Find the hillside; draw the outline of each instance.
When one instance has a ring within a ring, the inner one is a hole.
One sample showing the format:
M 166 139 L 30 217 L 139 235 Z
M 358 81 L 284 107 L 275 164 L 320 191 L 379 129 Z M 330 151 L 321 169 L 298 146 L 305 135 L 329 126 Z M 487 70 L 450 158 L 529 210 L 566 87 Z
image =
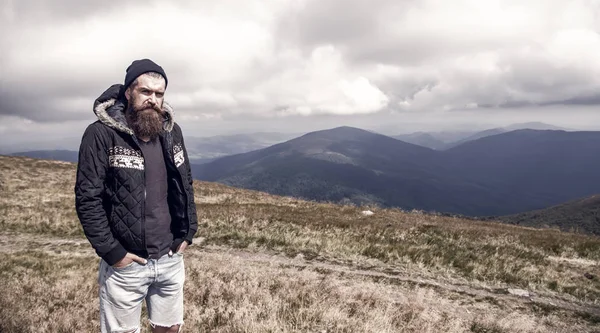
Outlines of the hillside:
M 438 151 L 403 142 L 389 137 L 350 127 L 342 127 L 313 133 L 267 148 L 228 157 L 194 168 L 194 176 L 200 179 L 219 182 L 233 186 L 316 200 L 360 204 L 375 204 L 387 207 L 397 207 L 478 216 L 513 214 L 545 207 L 600 191 L 600 174 L 596 173 L 594 166 L 600 164 L 600 132 L 575 132 L 524 130 L 508 132 L 475 140 L 445 151 Z
M 361 204 L 373 203 L 385 206 L 398 206 L 408 209 L 416 208 L 429 210 L 460 211 L 462 207 L 457 206 L 452 192 L 468 192 L 470 187 L 474 185 L 458 181 L 449 176 L 445 166 L 433 150 L 404 142 L 382 135 L 350 127 L 341 127 L 334 129 L 309 133 L 301 137 L 267 148 L 248 153 L 225 157 L 213 162 L 196 167 L 193 171 L 196 178 L 209 181 L 216 181 L 233 186 L 263 191 L 280 195 L 287 195 L 323 201 L 342 202 Z
M 504 216 L 497 218 L 505 222 L 522 226 L 542 228 L 556 227 L 564 231 L 580 232 L 589 234 L 600 235 L 600 194 L 571 201 L 544 209 L 532 211 L 514 215 Z
M 245 332 L 256 333 L 269 331 L 288 332 L 497 332 L 591 332 L 600 328 L 600 280 L 600 239 L 582 235 L 465 220 L 393 209 L 373 209 L 374 215 L 366 216 L 360 212 L 366 208 L 322 204 L 238 189 L 214 183 L 194 182 L 195 198 L 199 214 L 199 231 L 193 245 L 186 251 L 186 326 L 190 331 Z M 18 157 L 0 156 L 0 255 L 0 332 L 98 331 L 97 278 L 98 259 L 83 236 L 72 205 L 75 164 Z
M 525 211 L 544 208 L 577 198 L 593 195 L 600 191 L 600 175 L 595 170 L 600 161 L 600 132 L 571 132 L 547 130 L 518 130 L 471 141 L 441 153 L 447 154 L 449 166 L 458 172 L 460 177 L 468 181 L 475 181 L 505 198 L 518 198 L 523 204 L 516 205 L 513 212 L 497 212 L 489 215 L 508 215 Z M 496 205 L 504 205 L 505 201 L 499 201 Z
M 490 136 L 509 132 L 519 130 L 549 130 L 562 131 L 567 129 L 552 125 L 539 122 L 530 122 L 526 123 L 519 123 L 510 125 L 503 127 L 494 128 L 474 133 L 468 136 L 455 141 L 449 142 L 442 149 L 448 149 L 456 147 L 465 143 Z

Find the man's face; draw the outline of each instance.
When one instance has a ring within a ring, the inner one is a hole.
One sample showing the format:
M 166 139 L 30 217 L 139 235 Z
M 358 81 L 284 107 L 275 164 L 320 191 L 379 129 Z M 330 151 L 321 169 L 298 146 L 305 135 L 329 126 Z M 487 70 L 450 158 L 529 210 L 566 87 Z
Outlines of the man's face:
M 154 77 L 147 74 L 143 74 L 137 78 L 137 84 L 134 84 L 126 90 L 125 96 L 128 101 L 126 116 L 129 124 L 137 136 L 143 139 L 151 138 L 159 134 L 162 129 L 162 123 L 164 119 L 164 112 L 162 108 L 165 90 L 165 80 L 161 77 Z
M 164 78 L 151 76 L 147 74 L 142 74 L 137 79 L 137 84 L 126 91 L 125 95 L 129 103 L 134 109 L 141 110 L 157 106 L 162 109 L 163 100 L 166 87 Z

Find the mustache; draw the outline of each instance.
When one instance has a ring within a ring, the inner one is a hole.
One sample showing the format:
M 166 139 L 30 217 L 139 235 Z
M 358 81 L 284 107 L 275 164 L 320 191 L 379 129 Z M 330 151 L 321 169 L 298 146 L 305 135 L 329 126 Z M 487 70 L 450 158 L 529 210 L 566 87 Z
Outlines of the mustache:
M 141 111 L 152 110 L 160 114 L 160 115 L 164 114 L 164 113 L 163 109 L 159 106 L 155 104 L 146 103 L 139 108 L 136 108 L 135 112 L 136 111 Z

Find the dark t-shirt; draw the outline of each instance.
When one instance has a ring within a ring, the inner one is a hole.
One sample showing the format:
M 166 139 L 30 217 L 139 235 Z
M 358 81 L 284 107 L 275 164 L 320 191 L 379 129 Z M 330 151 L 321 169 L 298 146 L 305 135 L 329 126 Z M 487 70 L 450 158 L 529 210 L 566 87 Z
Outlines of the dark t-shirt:
M 168 252 L 173 240 L 173 236 L 170 228 L 171 220 L 167 199 L 168 192 L 167 174 L 161 142 L 156 138 L 148 142 L 139 141 L 145 162 L 145 184 L 146 188 L 145 193 L 145 231 L 146 247 L 150 258 L 157 259 Z

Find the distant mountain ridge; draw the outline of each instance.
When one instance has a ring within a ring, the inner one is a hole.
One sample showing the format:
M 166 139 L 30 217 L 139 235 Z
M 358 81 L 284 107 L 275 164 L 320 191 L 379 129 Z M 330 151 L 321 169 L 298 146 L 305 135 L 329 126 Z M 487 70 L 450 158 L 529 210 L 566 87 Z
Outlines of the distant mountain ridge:
M 190 159 L 196 162 L 204 162 L 214 160 L 221 157 L 236 154 L 243 153 L 267 147 L 279 143 L 283 142 L 298 136 L 298 134 L 271 132 L 258 132 L 256 133 L 210 136 L 211 137 L 200 137 L 190 136 L 185 138 L 186 142 L 186 146 Z
M 186 146 L 190 160 L 194 163 L 207 163 L 224 156 L 247 152 L 267 147 L 277 143 L 283 142 L 299 135 L 288 133 L 266 132 L 257 132 L 257 133 L 226 135 L 206 137 L 185 136 Z M 50 149 L 48 150 L 25 150 L 7 154 L 15 156 L 23 156 L 35 158 L 50 159 L 72 162 L 77 162 L 78 156 L 78 152 L 73 150 L 59 149 Z
M 359 129 L 347 127 L 340 128 L 310 133 L 295 139 L 257 151 L 222 158 L 214 162 L 194 168 L 194 176 L 203 180 L 216 181 L 235 186 L 312 199 L 359 203 L 372 203 L 388 206 L 472 215 L 506 215 L 545 207 L 575 198 L 599 192 L 600 177 L 593 166 L 600 164 L 600 132 L 580 132 L 521 130 L 494 135 L 469 142 L 445 151 L 437 151 Z
M 74 162 L 78 162 L 78 152 L 70 150 L 38 150 L 36 151 L 31 151 L 19 152 L 8 154 L 11 156 L 21 156 L 42 159 L 57 160 L 61 161 Z
M 458 146 L 464 143 L 485 137 L 517 130 L 525 129 L 542 130 L 566 130 L 568 129 L 540 122 L 530 122 L 528 123 L 520 123 L 507 126 L 488 129 L 482 131 L 430 132 L 418 132 L 393 136 L 395 138 L 407 142 L 438 150 L 444 150 Z
M 440 139 L 434 136 L 433 134 L 424 132 L 415 132 L 415 133 L 400 135 L 393 136 L 393 138 L 409 143 L 415 144 L 420 146 L 429 148 L 437 150 L 442 150 L 446 148 L 447 143 Z
M 380 134 L 349 127 L 341 127 L 335 129 L 313 132 L 294 139 L 243 154 L 228 156 L 203 166 L 192 164 L 194 177 L 277 194 L 290 195 L 311 199 L 360 204 L 372 204 L 476 216 L 509 215 L 544 208 L 578 198 L 600 193 L 600 179 L 595 170 L 600 161 L 600 145 L 599 132 L 570 132 L 551 130 L 520 130 L 497 134 L 470 141 L 442 152 L 401 141 Z M 77 162 L 77 152 L 66 150 L 18 152 L 13 155 Z

